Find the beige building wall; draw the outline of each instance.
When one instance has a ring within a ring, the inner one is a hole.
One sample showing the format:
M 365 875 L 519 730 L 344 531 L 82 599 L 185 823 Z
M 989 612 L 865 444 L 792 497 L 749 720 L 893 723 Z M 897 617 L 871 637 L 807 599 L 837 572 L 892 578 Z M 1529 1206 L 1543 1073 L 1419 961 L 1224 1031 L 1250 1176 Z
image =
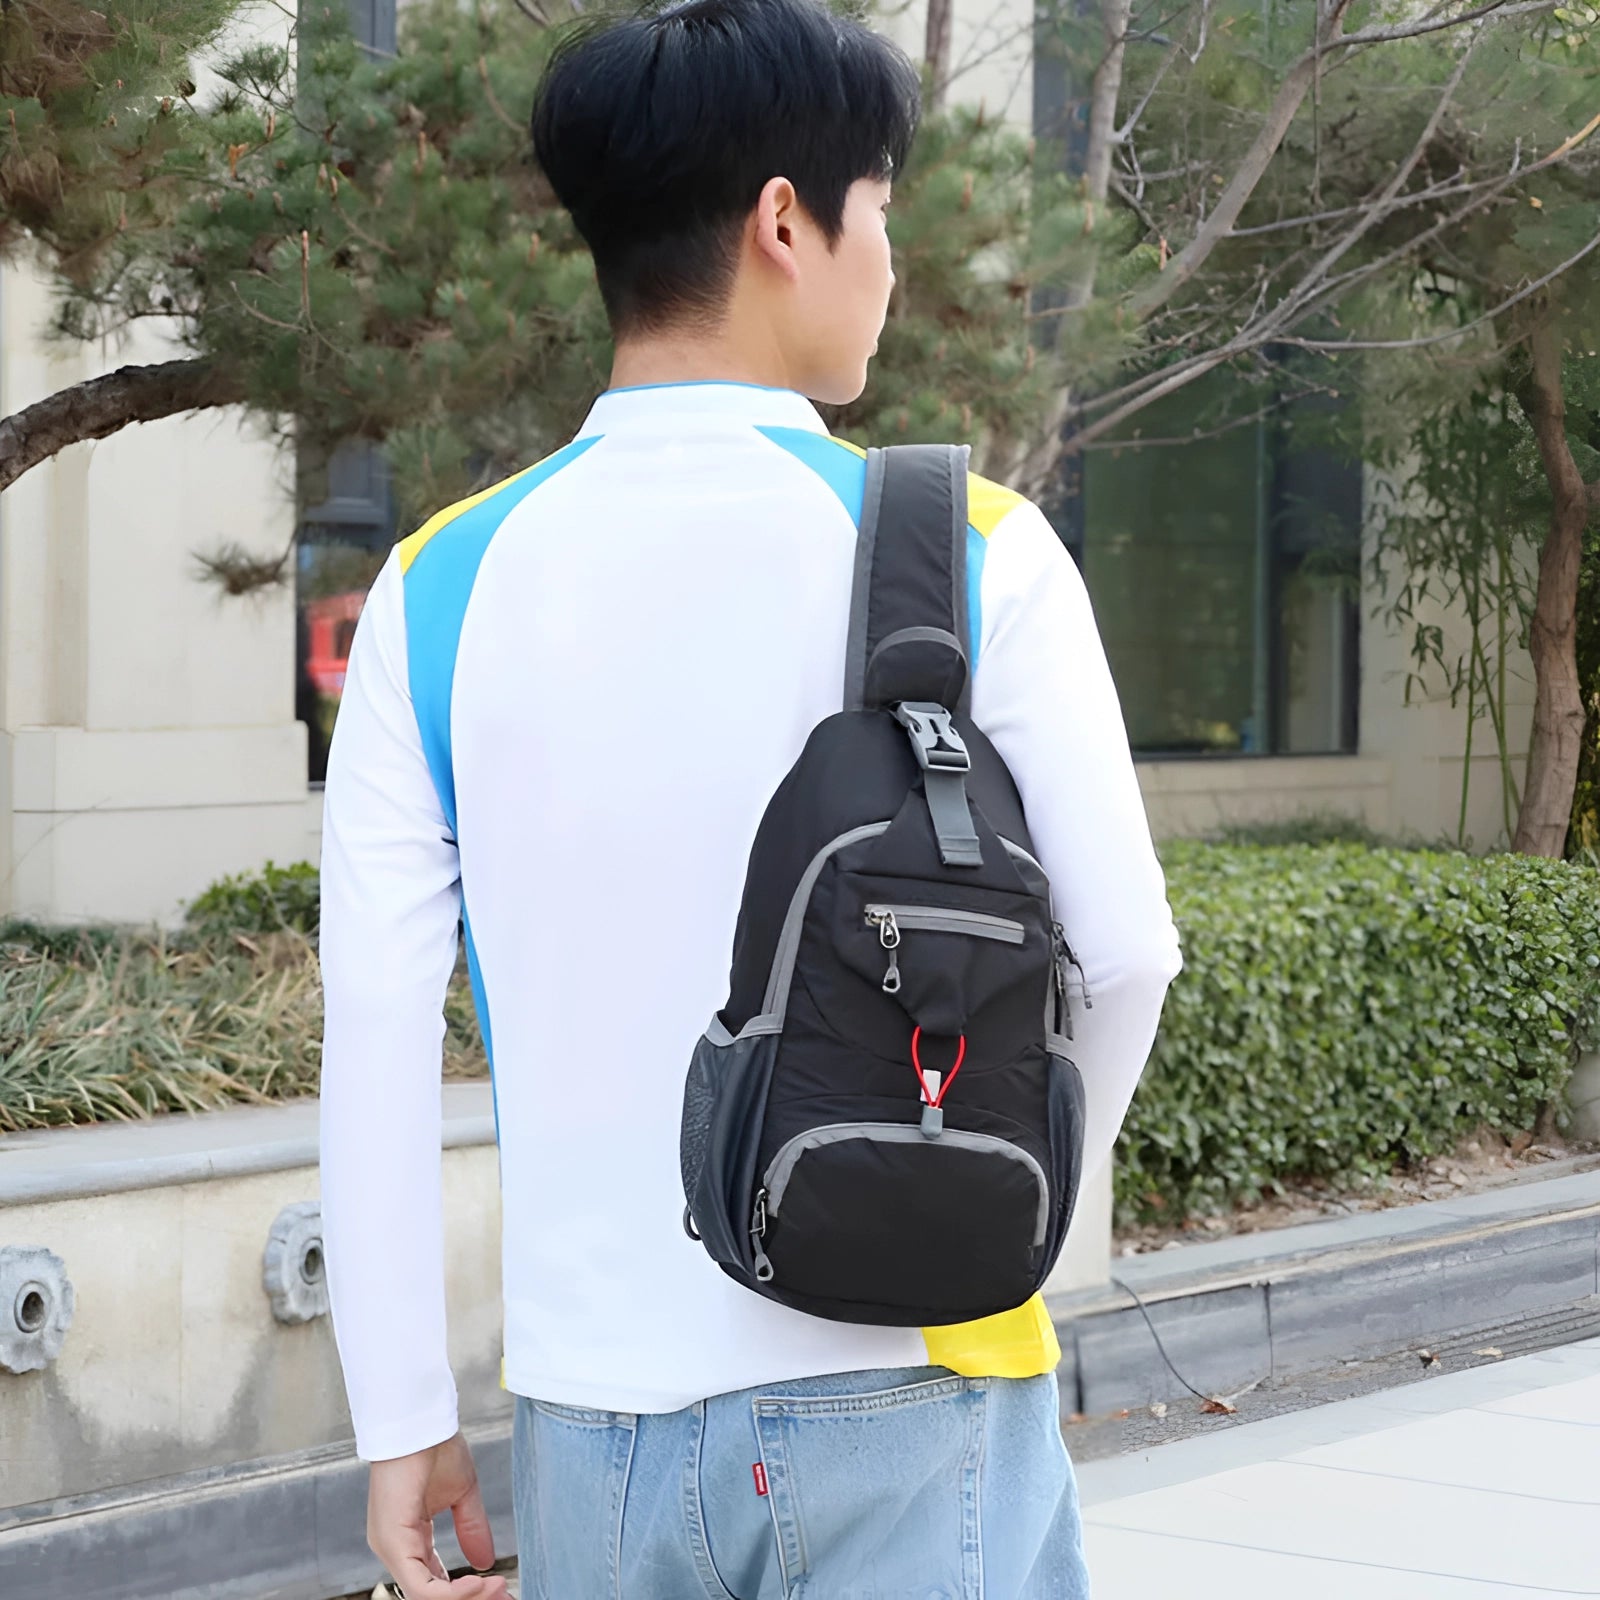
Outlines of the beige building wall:
M 233 543 L 259 557 L 289 552 L 294 504 L 279 454 L 231 410 L 134 427 L 103 441 L 76 446 L 24 476 L 0 498 L 0 915 L 61 919 L 171 920 L 185 901 L 221 875 L 304 854 L 305 734 L 293 716 L 293 582 L 248 599 L 231 599 L 197 578 L 197 556 Z M 161 337 L 145 331 L 117 350 L 56 346 L 42 337 L 52 309 L 47 286 L 27 265 L 0 268 L 0 414 L 8 414 L 62 388 L 127 362 L 160 361 L 176 353 Z

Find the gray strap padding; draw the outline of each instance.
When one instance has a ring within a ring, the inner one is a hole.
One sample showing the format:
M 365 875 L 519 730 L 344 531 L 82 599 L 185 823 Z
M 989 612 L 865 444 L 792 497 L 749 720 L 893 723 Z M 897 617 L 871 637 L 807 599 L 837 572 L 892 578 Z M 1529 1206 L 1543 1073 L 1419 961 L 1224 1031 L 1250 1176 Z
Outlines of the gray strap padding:
M 983 865 L 980 842 L 975 830 L 965 788 L 965 777 L 961 772 L 930 769 L 922 773 L 930 816 L 937 837 L 942 863 L 947 866 L 978 867 Z
M 862 512 L 858 534 L 845 679 L 844 709 L 855 710 L 900 699 L 940 700 L 963 713 L 969 712 L 970 678 L 967 578 L 967 447 L 912 445 L 868 451 Z M 874 688 L 868 662 L 887 665 L 887 680 Z
M 886 462 L 882 451 L 868 451 L 864 499 L 856 549 L 846 662 L 844 709 L 851 712 L 863 709 L 866 671 L 869 653 L 868 639 L 872 593 L 872 576 Z

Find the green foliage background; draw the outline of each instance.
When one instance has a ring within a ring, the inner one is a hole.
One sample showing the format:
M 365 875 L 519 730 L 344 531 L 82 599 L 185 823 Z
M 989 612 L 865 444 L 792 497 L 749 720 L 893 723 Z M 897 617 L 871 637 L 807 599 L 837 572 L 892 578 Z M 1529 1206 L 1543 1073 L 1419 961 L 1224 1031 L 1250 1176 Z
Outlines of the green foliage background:
M 1120 1138 L 1116 1175 L 1118 1209 L 1125 1218 L 1176 1217 L 1256 1196 L 1287 1177 L 1368 1175 L 1441 1152 L 1479 1124 L 1507 1131 L 1531 1128 L 1545 1104 L 1560 1105 L 1579 1044 L 1592 1027 L 1600 982 L 1600 871 L 1526 857 L 1378 850 L 1345 844 L 1273 848 L 1177 843 L 1165 852 L 1172 903 L 1184 942 L 1186 968 L 1171 990 L 1154 1054 Z

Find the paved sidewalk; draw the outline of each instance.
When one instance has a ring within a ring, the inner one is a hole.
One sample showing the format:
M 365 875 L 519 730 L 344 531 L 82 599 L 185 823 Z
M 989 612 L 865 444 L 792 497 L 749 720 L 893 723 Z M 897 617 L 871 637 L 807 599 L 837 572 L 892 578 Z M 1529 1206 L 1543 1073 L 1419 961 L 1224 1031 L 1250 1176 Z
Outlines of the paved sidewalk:
M 1079 1474 L 1095 1600 L 1144 1600 L 1180 1593 L 1190 1600 L 1443 1600 L 1600 1595 L 1600 1339 L 1457 1374 L 1445 1373 L 1401 1388 L 1082 1466 Z

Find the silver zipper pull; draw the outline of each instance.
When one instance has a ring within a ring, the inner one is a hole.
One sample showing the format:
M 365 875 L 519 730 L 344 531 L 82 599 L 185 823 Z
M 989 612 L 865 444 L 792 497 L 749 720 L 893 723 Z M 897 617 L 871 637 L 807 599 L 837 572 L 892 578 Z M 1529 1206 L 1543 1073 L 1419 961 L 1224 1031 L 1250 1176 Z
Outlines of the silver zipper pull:
M 1063 926 L 1056 921 L 1052 926 L 1058 974 L 1063 994 L 1068 991 L 1068 967 L 1076 970 L 1085 1010 L 1093 1010 L 1093 1003 L 1091 993 L 1083 967 L 1068 943 Z
M 773 1281 L 773 1267 L 762 1246 L 767 1227 L 767 1190 L 763 1188 L 757 1194 L 750 1232 L 754 1247 L 754 1263 L 756 1280 L 763 1283 Z
M 898 948 L 901 942 L 901 933 L 893 911 L 886 908 L 871 908 L 867 913 L 867 921 L 878 928 L 881 946 L 888 952 L 888 965 L 881 987 L 885 994 L 893 995 L 899 992 L 902 982 L 898 962 Z

